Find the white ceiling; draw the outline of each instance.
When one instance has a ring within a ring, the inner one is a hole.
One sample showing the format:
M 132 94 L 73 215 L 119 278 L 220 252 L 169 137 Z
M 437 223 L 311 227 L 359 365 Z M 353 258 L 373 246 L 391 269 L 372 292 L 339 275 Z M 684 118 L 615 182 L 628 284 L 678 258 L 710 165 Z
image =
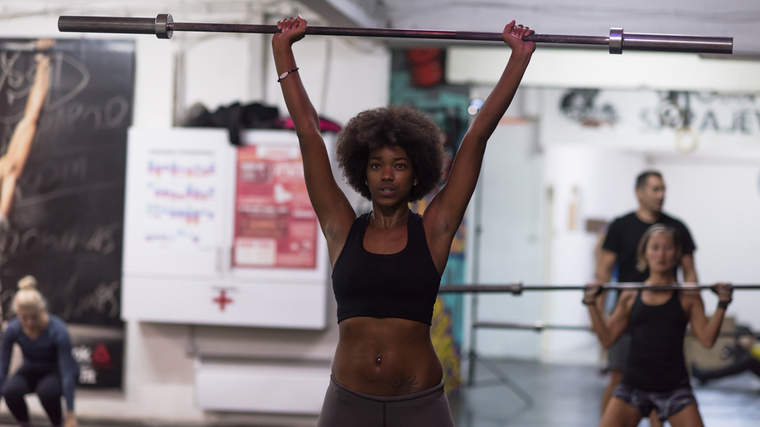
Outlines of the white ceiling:
M 537 33 L 591 35 L 608 35 L 610 27 L 622 27 L 628 32 L 647 33 L 682 34 L 712 36 L 734 36 L 734 54 L 754 56 L 760 59 L 760 0 L 644 0 L 628 1 L 612 0 L 608 1 L 592 0 L 538 0 L 519 2 L 514 0 L 498 1 L 456 0 L 379 0 L 386 5 L 387 17 L 391 25 L 397 28 L 484 31 L 499 31 L 508 20 L 515 19 L 535 29 Z

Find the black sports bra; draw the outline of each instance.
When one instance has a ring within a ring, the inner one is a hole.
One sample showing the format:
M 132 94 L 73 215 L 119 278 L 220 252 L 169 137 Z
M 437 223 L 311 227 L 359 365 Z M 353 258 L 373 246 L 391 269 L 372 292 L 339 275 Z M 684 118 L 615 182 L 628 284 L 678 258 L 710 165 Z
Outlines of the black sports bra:
M 421 216 L 410 212 L 407 224 L 407 246 L 396 254 L 376 254 L 368 252 L 363 245 L 364 236 L 370 219 L 370 214 L 363 214 L 355 220 L 350 230 L 343 248 L 334 266 L 332 276 L 334 293 L 338 304 L 337 313 L 339 322 L 352 317 L 385 317 L 406 319 L 431 324 L 433 309 L 440 283 L 440 276 L 434 263 L 428 247 Z
M 640 289 L 633 304 L 629 318 L 629 327 L 632 337 L 628 359 L 621 382 L 627 385 L 648 391 L 667 391 L 689 385 L 689 376 L 686 368 L 684 354 L 684 335 L 689 321 L 683 309 L 678 291 L 673 291 L 670 300 L 660 305 L 651 306 L 643 303 Z

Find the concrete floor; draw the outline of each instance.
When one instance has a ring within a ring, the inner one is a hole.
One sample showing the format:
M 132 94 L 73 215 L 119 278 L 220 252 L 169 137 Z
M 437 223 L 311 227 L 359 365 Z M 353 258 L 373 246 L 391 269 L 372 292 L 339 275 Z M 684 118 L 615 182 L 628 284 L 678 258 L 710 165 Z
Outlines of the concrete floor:
M 600 414 L 600 402 L 607 378 L 591 367 L 552 365 L 521 361 L 491 361 L 484 359 L 477 365 L 475 386 L 451 398 L 451 408 L 457 427 L 592 427 L 598 425 Z M 760 427 L 760 379 L 749 372 L 741 375 L 714 381 L 705 386 L 694 385 L 700 411 L 706 427 Z M 81 427 L 145 427 L 157 424 L 131 422 L 126 424 L 115 421 L 80 420 Z M 0 421 L 0 427 L 8 427 L 16 425 L 10 417 L 4 415 Z M 506 380 L 514 389 L 509 388 L 495 378 L 501 372 L 507 375 Z M 49 426 L 48 419 L 34 419 L 33 424 L 38 427 Z M 160 427 L 187 427 L 168 423 L 159 423 Z M 525 398 L 533 401 L 529 406 L 519 393 L 525 393 Z M 649 425 L 648 420 L 642 420 L 640 427 Z
M 587 427 L 599 425 L 600 401 L 607 379 L 596 368 L 573 366 L 548 365 L 532 362 L 500 361 L 491 366 L 486 366 L 480 362 L 477 367 L 475 388 L 465 389 L 458 398 L 452 398 L 451 405 L 457 427 L 495 427 L 499 426 L 522 427 Z M 693 385 L 705 427 L 760 427 L 760 379 L 749 372 L 738 376 L 714 381 L 705 386 Z M 503 371 L 511 379 L 511 384 L 524 390 L 534 401 L 530 406 L 513 390 L 497 382 L 489 368 Z M 648 420 L 643 420 L 639 426 L 649 426 Z

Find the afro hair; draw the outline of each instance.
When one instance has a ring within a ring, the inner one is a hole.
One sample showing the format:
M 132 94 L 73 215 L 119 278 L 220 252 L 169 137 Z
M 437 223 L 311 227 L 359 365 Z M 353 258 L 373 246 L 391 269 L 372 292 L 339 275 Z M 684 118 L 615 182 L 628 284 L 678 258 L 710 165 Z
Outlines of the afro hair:
M 411 162 L 417 184 L 412 189 L 409 196 L 412 203 L 421 199 L 439 185 L 442 177 L 444 157 L 442 142 L 442 133 L 435 123 L 421 112 L 410 106 L 392 106 L 384 107 L 363 111 L 349 121 L 339 136 L 337 142 L 337 160 L 350 186 L 367 199 L 371 201 L 371 194 L 366 184 L 366 169 L 371 151 L 386 146 L 398 146 L 405 150 Z

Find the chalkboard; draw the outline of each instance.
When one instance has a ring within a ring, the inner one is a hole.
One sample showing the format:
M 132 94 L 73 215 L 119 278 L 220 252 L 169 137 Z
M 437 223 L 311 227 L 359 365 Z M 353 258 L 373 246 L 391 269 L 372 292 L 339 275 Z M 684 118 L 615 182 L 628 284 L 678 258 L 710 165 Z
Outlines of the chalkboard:
M 3 318 L 12 317 L 10 304 L 18 279 L 30 274 L 36 277 L 39 289 L 48 301 L 49 311 L 72 323 L 120 327 L 120 288 L 127 130 L 131 123 L 134 86 L 134 42 L 125 40 L 57 40 L 50 51 L 49 88 L 23 172 L 15 187 L 15 194 L 9 214 L 10 230 L 1 247 L 0 277 Z M 6 154 L 14 130 L 22 118 L 36 69 L 32 40 L 0 40 L 0 154 Z

